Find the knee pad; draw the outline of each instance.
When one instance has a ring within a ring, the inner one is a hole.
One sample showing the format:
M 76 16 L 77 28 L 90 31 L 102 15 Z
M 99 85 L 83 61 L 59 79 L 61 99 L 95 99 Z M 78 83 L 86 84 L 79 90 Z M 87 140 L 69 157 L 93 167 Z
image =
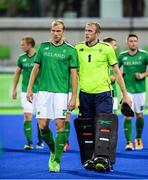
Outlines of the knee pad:
M 81 161 L 83 165 L 84 165 L 84 164 L 87 160 L 92 158 L 92 156 L 94 149 L 94 124 L 93 126 L 94 121 L 93 119 L 85 118 L 78 118 L 74 120 L 74 124 L 77 136 L 77 138 L 80 150 Z
M 94 157 L 107 157 L 111 163 L 112 164 L 114 164 L 116 159 L 116 148 L 117 144 L 118 128 L 118 119 L 117 115 L 113 114 L 109 114 L 101 113 L 103 114 L 98 114 L 95 119 L 95 134 L 94 153 Z

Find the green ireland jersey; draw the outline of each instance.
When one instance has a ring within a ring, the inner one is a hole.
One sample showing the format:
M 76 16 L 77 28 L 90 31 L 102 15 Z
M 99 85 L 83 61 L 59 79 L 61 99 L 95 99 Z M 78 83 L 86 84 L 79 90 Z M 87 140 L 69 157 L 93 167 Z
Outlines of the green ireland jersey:
M 115 97 L 117 97 L 117 91 L 116 84 L 116 80 L 113 82 L 111 82 L 112 88 L 113 88 L 114 96 Z M 112 69 L 110 69 L 110 75 L 114 75 L 114 73 Z
M 91 47 L 87 46 L 86 42 L 82 42 L 77 44 L 76 47 L 78 55 L 79 69 L 79 70 L 80 90 L 87 93 L 95 94 L 112 90 L 111 82 L 110 79 L 109 74 L 109 70 L 110 66 L 116 64 L 117 62 L 115 53 L 111 45 L 108 44 L 101 41 L 98 42 L 98 43 Z
M 120 54 L 118 59 L 119 67 L 123 66 L 123 72 L 125 73 L 124 78 L 125 83 L 127 91 L 130 93 L 141 93 L 146 91 L 146 87 L 145 78 L 138 80 L 135 75 L 137 73 L 144 73 L 146 70 L 148 63 L 148 56 L 147 52 L 142 50 L 138 49 L 137 53 L 134 55 L 133 56 L 129 55 L 128 51 L 123 52 Z
M 32 57 L 30 57 L 26 54 L 20 55 L 17 61 L 17 66 L 22 69 L 22 92 L 27 92 L 27 89 L 31 73 L 32 69 L 33 69 L 35 56 L 36 52 Z M 38 90 L 38 81 L 36 80 L 33 87 L 33 91 L 35 94 Z
M 77 68 L 78 64 L 77 59 L 77 54 L 75 48 L 65 42 L 62 44 L 58 46 L 56 46 L 49 42 L 44 42 L 46 43 L 42 43 L 38 51 L 34 62 L 40 64 L 40 72 L 39 91 L 44 91 L 58 93 L 67 93 L 69 92 L 70 80 L 70 68 Z

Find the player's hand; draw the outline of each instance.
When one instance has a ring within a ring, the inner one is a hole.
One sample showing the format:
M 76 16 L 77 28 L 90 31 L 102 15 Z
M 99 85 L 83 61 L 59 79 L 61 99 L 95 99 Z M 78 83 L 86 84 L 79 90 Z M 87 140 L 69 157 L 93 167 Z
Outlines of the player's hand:
M 12 93 L 12 99 L 16 99 L 17 98 L 17 94 L 16 90 L 13 90 Z
M 138 80 L 145 78 L 143 77 L 145 76 L 141 73 L 136 73 L 135 75 Z
M 124 102 L 127 103 L 131 108 L 132 106 L 132 101 L 128 95 L 129 94 L 125 95 L 124 94 L 121 104 Z
M 76 103 L 76 99 L 72 97 L 68 104 L 68 108 L 71 112 L 74 108 L 75 110 Z
M 26 93 L 27 102 L 28 100 L 31 104 L 33 100 L 33 94 L 31 90 L 27 90 L 27 95 Z

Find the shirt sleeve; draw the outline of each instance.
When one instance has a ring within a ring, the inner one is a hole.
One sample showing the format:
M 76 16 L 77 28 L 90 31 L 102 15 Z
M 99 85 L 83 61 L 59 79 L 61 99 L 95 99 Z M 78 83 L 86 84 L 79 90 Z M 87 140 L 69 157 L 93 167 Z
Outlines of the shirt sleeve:
M 117 58 L 114 50 L 110 45 L 109 47 L 108 50 L 109 48 L 108 55 L 108 60 L 110 65 L 118 64 L 117 63 Z
M 118 57 L 118 66 L 121 67 L 122 65 L 122 59 L 120 54 Z
M 23 68 L 21 58 L 19 57 L 17 61 L 17 66 L 22 69 Z
M 77 52 L 75 48 L 72 48 L 70 59 L 70 68 L 77 68 L 78 66 L 78 59 Z
M 146 53 L 146 63 L 148 67 L 148 53 Z
M 35 63 L 41 64 L 42 57 L 41 44 L 37 52 L 35 57 L 34 62 Z

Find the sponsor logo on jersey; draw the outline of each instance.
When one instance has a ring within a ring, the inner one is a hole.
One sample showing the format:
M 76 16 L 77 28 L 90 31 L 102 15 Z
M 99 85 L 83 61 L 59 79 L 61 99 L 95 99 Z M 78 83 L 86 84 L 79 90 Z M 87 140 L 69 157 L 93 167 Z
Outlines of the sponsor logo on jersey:
M 78 50 L 80 51 L 84 51 L 84 49 L 82 48 L 80 49 Z
M 21 61 L 26 62 L 28 60 L 25 58 Z
M 99 49 L 100 54 L 103 50 L 101 49 L 103 48 Z
M 24 63 L 24 65 L 22 66 L 27 67 L 33 67 L 34 65 L 34 63 Z
M 44 52 L 44 56 L 53 57 L 64 59 L 65 58 L 65 54 L 60 53 L 48 52 Z
M 45 47 L 44 50 L 48 50 L 49 48 L 50 47 Z
M 124 65 L 128 66 L 137 65 L 142 65 L 142 61 L 127 61 L 123 63 L 125 64 Z
M 127 60 L 129 58 L 127 56 L 123 58 L 123 60 Z

